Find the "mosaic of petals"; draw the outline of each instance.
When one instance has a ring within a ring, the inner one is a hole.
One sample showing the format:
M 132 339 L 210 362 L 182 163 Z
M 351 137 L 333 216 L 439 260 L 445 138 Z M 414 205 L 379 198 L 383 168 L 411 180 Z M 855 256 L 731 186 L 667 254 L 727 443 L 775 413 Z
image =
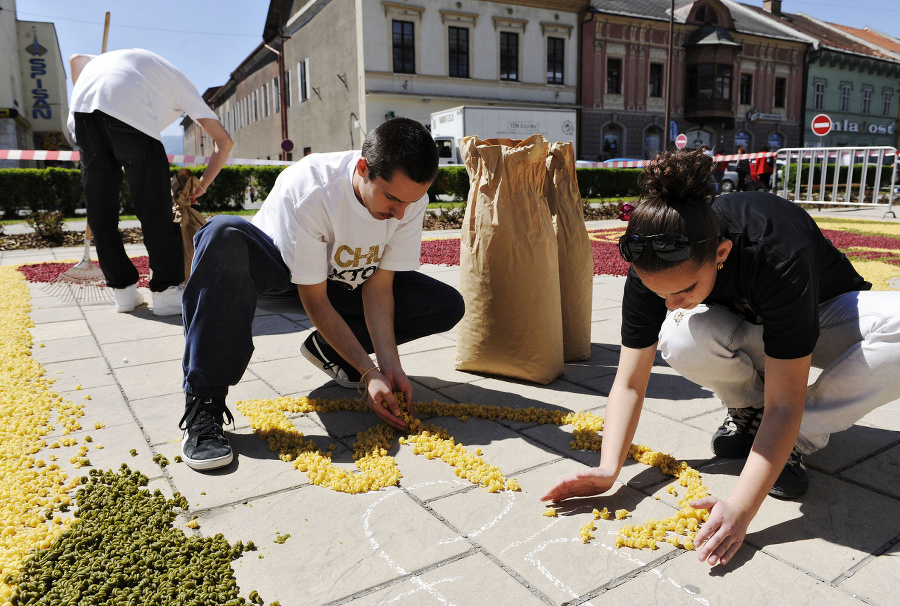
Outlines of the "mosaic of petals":
M 887 290 L 892 288 L 891 281 L 900 277 L 900 224 L 875 221 L 815 217 L 823 232 L 839 249 L 845 252 L 859 272 L 874 285 L 874 290 Z M 626 276 L 628 266 L 618 253 L 617 240 L 625 231 L 624 224 L 620 227 L 588 231 L 592 247 L 595 275 L 607 275 Z M 449 265 L 460 265 L 460 240 L 456 237 L 433 239 L 425 238 L 422 243 L 420 260 L 424 264 Z M 60 274 L 74 265 L 73 261 L 22 265 L 20 270 L 30 282 L 41 283 L 51 282 Z M 148 287 L 149 270 L 148 257 L 142 256 L 131 258 L 140 275 L 138 286 Z

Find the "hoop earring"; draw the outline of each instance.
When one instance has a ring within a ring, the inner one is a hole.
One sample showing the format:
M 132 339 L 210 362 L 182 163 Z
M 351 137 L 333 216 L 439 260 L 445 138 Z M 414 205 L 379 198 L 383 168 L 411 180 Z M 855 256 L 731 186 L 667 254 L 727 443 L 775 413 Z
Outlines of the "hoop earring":
M 724 263 L 720 262 L 717 266 L 717 270 L 720 271 L 723 269 L 724 265 Z

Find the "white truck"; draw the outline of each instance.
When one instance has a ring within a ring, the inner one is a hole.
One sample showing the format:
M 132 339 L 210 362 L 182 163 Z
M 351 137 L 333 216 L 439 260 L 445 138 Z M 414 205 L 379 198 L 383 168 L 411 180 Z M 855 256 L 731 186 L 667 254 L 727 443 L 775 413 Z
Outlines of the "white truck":
M 431 133 L 437 145 L 441 165 L 462 164 L 458 141 L 464 137 L 474 135 L 482 139 L 504 138 L 511 139 L 524 139 L 535 134 L 541 134 L 550 142 L 571 142 L 576 145 L 576 111 L 572 109 L 554 109 L 486 106 L 460 106 L 431 114 Z

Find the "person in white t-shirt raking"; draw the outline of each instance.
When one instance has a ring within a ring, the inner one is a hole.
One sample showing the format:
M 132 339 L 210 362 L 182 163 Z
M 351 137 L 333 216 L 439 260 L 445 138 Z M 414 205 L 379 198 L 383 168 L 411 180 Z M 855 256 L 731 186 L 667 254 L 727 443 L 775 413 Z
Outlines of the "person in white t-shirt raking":
M 159 316 L 180 315 L 184 268 L 182 238 L 179 225 L 173 222 L 169 163 L 161 138 L 162 130 L 186 113 L 211 136 L 215 144 L 209 163 L 200 179 L 200 191 L 193 199 L 205 193 L 225 162 L 233 144 L 231 137 L 188 78 L 166 59 L 143 49 L 127 49 L 108 52 L 98 56 L 72 55 L 70 64 L 74 85 L 67 124 L 81 152 L 82 181 L 87 207 L 87 219 L 92 231 L 99 262 L 108 286 L 114 291 L 117 312 L 130 312 L 143 303 L 143 295 L 137 290 L 138 272 L 126 253 L 118 227 L 120 210 L 119 191 L 123 174 L 129 185 L 133 207 L 140 222 L 151 268 L 150 289 L 153 294 L 153 314 Z
M 282 172 L 251 223 L 237 216 L 215 216 L 196 233 L 192 270 L 183 295 L 185 336 L 184 371 L 185 411 L 179 425 L 184 432 L 182 451 L 186 463 L 194 469 L 209 470 L 228 465 L 234 458 L 222 425 L 234 421 L 224 401 L 230 386 L 239 383 L 253 352 L 252 327 L 259 295 L 296 292 L 315 329 L 299 347 L 303 356 L 344 388 L 365 388 L 370 409 L 388 424 L 399 429 L 405 428 L 394 392 L 403 392 L 407 413 L 413 414 L 411 384 L 400 363 L 398 344 L 452 329 L 464 315 L 463 298 L 454 288 L 418 272 L 424 212 L 428 203 L 427 191 L 437 174 L 438 158 L 435 142 L 422 124 L 406 118 L 394 118 L 380 124 L 365 139 L 362 150 L 308 155 Z

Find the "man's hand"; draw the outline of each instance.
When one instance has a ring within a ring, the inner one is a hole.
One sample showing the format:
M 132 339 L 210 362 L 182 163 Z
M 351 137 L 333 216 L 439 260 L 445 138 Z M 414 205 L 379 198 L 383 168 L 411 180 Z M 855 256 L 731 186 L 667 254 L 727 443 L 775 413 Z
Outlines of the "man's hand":
M 710 513 L 709 518 L 697 532 L 694 543 L 697 547 L 699 561 L 705 561 L 712 566 L 719 564 L 727 564 L 740 547 L 745 537 L 752 516 L 737 503 L 729 500 L 722 500 L 712 496 L 708 496 L 691 502 L 691 506 L 697 509 L 707 509 Z
M 591 496 L 604 493 L 611 488 L 616 478 L 616 474 L 608 472 L 599 467 L 588 469 L 566 477 L 559 481 L 544 495 L 539 500 L 544 501 L 551 501 L 556 502 L 572 497 L 578 497 Z
M 370 409 L 386 423 L 398 429 L 406 429 L 406 423 L 402 417 L 400 408 L 394 395 L 395 391 L 402 392 L 404 396 L 405 406 L 407 414 L 412 418 L 413 412 L 411 385 L 407 376 L 402 370 L 394 370 L 384 369 L 384 372 L 374 369 L 366 376 L 367 384 L 366 389 Z

